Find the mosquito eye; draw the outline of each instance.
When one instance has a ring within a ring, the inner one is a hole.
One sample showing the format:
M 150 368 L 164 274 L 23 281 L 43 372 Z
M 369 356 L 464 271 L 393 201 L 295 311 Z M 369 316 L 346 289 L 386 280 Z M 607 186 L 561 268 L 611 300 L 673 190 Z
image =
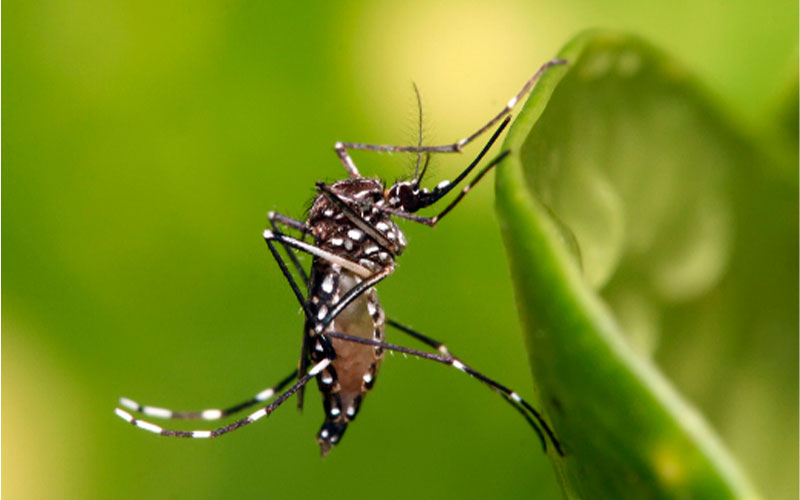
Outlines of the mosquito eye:
M 418 200 L 412 188 L 406 184 L 397 185 L 393 191 L 391 198 L 397 198 L 397 207 L 409 212 L 415 212 L 418 208 Z

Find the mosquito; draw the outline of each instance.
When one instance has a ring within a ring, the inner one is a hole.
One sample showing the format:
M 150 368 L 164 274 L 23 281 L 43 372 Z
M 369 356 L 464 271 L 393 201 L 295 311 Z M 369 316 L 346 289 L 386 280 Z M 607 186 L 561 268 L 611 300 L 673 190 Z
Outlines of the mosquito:
M 536 433 L 546 453 L 549 441 L 559 455 L 563 455 L 561 444 L 541 414 L 515 391 L 474 369 L 456 356 L 442 343 L 387 317 L 379 301 L 375 286 L 395 271 L 395 260 L 405 249 L 407 241 L 394 219 L 400 218 L 433 227 L 456 206 L 473 187 L 509 154 L 506 150 L 487 163 L 438 214 L 431 217 L 416 215 L 419 210 L 435 205 L 462 182 L 482 160 L 510 121 L 510 112 L 549 68 L 567 63 L 560 59 L 554 59 L 541 66 L 499 113 L 472 134 L 452 144 L 437 146 L 423 146 L 421 137 L 416 147 L 337 142 L 333 148 L 350 177 L 328 184 L 317 181 L 315 198 L 305 222 L 271 211 L 268 216 L 271 227 L 262 233 L 267 246 L 303 310 L 305 317 L 301 354 L 298 366 L 274 386 L 264 389 L 250 399 L 223 409 L 180 411 L 140 404 L 128 398 L 120 398 L 116 414 L 131 425 L 164 436 L 194 438 L 213 438 L 229 433 L 269 415 L 294 394 L 298 394 L 298 408 L 302 409 L 305 386 L 314 378 L 322 396 L 325 418 L 316 437 L 323 457 L 341 440 L 348 426 L 356 417 L 366 395 L 374 386 L 385 351 L 394 351 L 448 365 L 473 377 L 497 393 L 523 416 Z M 388 187 L 382 180 L 362 176 L 349 154 L 349 149 L 382 152 L 417 153 L 413 179 L 399 181 Z M 431 189 L 421 187 L 431 153 L 456 153 L 496 125 L 496 129 L 475 159 L 451 182 L 444 180 Z M 249 416 L 213 430 L 172 430 L 135 417 L 129 411 L 156 418 L 218 420 L 259 405 Z M 435 350 L 430 352 L 387 343 L 384 335 L 388 325 Z M 313 256 L 309 274 L 302 266 L 295 252 L 302 252 Z M 288 265 L 278 247 L 288 256 Z

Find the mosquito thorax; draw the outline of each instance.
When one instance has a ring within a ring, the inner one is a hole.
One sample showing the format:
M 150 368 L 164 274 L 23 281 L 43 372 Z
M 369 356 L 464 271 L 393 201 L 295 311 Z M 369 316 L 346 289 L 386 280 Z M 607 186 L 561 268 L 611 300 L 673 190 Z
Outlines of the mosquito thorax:
M 388 214 L 383 210 L 386 206 L 384 183 L 377 179 L 360 177 L 341 180 L 326 186 L 346 208 L 336 203 L 323 193 L 318 194 L 311 208 L 307 222 L 315 239 L 316 244 L 328 251 L 353 261 L 373 271 L 377 271 L 388 265 L 393 265 L 395 257 L 401 254 L 406 245 L 406 240 L 401 230 Z

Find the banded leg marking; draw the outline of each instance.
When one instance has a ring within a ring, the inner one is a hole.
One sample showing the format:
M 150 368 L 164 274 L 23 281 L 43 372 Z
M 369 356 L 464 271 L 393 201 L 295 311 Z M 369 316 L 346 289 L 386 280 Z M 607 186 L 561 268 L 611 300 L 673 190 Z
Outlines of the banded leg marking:
M 491 388 L 502 393 L 508 398 L 519 404 L 530 413 L 549 438 L 559 455 L 564 456 L 559 442 L 549 426 L 538 411 L 514 391 L 494 380 L 473 369 L 458 359 L 396 345 L 344 334 L 337 332 L 326 332 L 328 337 L 374 346 L 426 359 L 451 366 L 474 377 Z M 547 449 L 546 441 L 542 439 L 543 449 Z M 540 432 L 539 437 L 543 437 Z
M 190 438 L 211 438 L 226 434 L 258 420 L 270 414 L 297 391 L 311 380 L 331 363 L 330 359 L 325 358 L 313 366 L 309 372 L 301 378 L 292 386 L 267 406 L 256 411 L 247 417 L 222 427 L 211 430 L 196 430 L 188 431 L 165 429 L 153 423 L 134 418 L 130 413 L 119 408 L 115 408 L 115 414 L 127 422 L 141 429 L 158 434 L 162 436 Z
M 292 371 L 292 373 L 283 379 L 276 385 L 263 390 L 248 400 L 236 404 L 224 409 L 208 409 L 200 411 L 178 411 L 147 405 L 142 405 L 126 397 L 119 398 L 119 404 L 126 409 L 152 417 L 165 419 L 196 420 L 200 419 L 210 421 L 221 419 L 239 412 L 254 405 L 267 401 L 282 390 L 293 380 L 297 377 L 296 371 Z

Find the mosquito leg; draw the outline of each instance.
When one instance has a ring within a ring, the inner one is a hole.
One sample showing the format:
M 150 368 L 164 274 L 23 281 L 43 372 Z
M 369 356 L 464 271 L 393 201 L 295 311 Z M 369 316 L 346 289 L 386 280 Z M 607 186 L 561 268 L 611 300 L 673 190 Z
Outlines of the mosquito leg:
M 221 419 L 239 412 L 240 411 L 270 399 L 277 393 L 278 393 L 297 377 L 297 373 L 294 371 L 274 386 L 263 390 L 248 400 L 239 403 L 224 409 L 208 409 L 200 411 L 176 411 L 148 405 L 142 405 L 128 398 L 123 397 L 119 399 L 120 405 L 132 411 L 156 418 L 171 419 L 194 420 L 199 419 L 211 421 Z
M 315 249 L 317 248 L 307 244 L 290 238 L 280 233 L 273 233 L 268 230 L 264 231 L 265 240 L 269 249 L 288 283 L 304 311 L 306 318 L 311 324 L 315 324 L 317 321 L 314 314 L 294 278 L 288 269 L 283 259 L 273 243 L 273 239 L 277 239 L 282 243 L 287 239 L 310 247 Z M 306 371 L 309 361 L 307 355 L 308 342 L 307 335 L 304 334 L 298 366 L 297 378 Z M 321 335 L 317 343 L 323 353 L 331 359 L 335 358 L 335 351 L 327 338 Z M 302 410 L 304 399 L 304 386 L 298 387 L 298 410 Z
M 282 244 L 292 247 L 328 261 L 350 271 L 363 278 L 367 278 L 372 275 L 372 271 L 365 267 L 308 243 L 296 239 L 283 234 L 274 232 L 270 230 L 265 230 L 263 236 L 268 243 L 272 241 L 277 241 Z
M 280 254 L 273 243 L 273 239 L 280 239 L 276 237 L 285 237 L 280 233 L 271 233 L 273 232 L 265 229 L 264 234 L 267 245 L 273 257 L 277 263 L 282 273 L 289 284 L 298 301 L 301 305 L 307 318 L 313 318 L 313 314 L 308 304 L 305 299 L 303 294 Z M 270 237 L 266 237 L 269 233 Z
M 306 371 L 310 363 L 310 360 L 308 356 L 308 343 L 309 337 L 304 333 L 301 345 L 301 351 L 298 363 L 298 368 L 296 374 L 298 376 Z M 304 404 L 305 387 L 301 387 L 298 391 L 297 410 L 302 412 Z
M 461 360 L 455 357 L 443 343 L 414 330 L 391 319 L 385 320 L 389 325 L 437 350 L 447 357 L 457 361 Z M 520 413 L 533 428 L 543 443 L 544 437 L 538 425 L 532 420 L 530 416 L 521 405 L 504 393 L 493 389 L 497 393 L 504 397 L 505 400 Z
M 268 217 L 272 228 L 275 233 L 281 233 L 278 224 L 294 229 L 300 232 L 303 237 L 311 231 L 309 229 L 304 222 L 292 218 L 276 212 L 270 211 Z M 297 271 L 306 287 L 308 287 L 309 279 L 307 274 L 291 248 L 287 244 L 282 244 L 293 265 Z
M 386 323 L 391 326 L 412 337 L 437 350 L 445 356 L 452 358 L 455 358 L 444 344 L 434 339 L 414 330 L 387 317 Z
M 310 233 L 310 229 L 304 222 L 282 214 L 272 211 L 268 212 L 268 217 L 271 223 L 278 223 L 296 230 L 300 232 L 304 235 Z M 278 228 L 274 225 L 272 226 L 277 229 Z
M 361 177 L 359 172 L 352 159 L 347 152 L 347 148 L 350 147 L 348 144 L 340 142 L 335 142 L 334 148 L 340 160 L 345 168 L 348 172 L 351 178 L 356 178 Z
M 115 409 L 115 413 L 121 418 L 131 424 L 142 429 L 164 436 L 173 437 L 198 438 L 210 438 L 219 436 L 236 430 L 269 415 L 292 395 L 304 386 L 332 362 L 328 357 L 314 365 L 308 373 L 302 377 L 291 387 L 280 395 L 269 405 L 258 410 L 247 417 L 223 427 L 212 430 L 198 430 L 188 431 L 164 429 L 159 426 L 149 422 L 135 418 L 126 411 L 119 408 Z
M 559 455 L 564 456 L 559 442 L 553 432 L 540 413 L 514 391 L 466 365 L 458 359 L 396 345 L 336 332 L 325 332 L 328 337 L 369 345 L 407 354 L 434 361 L 451 366 L 474 377 L 491 388 L 504 394 L 508 399 L 520 404 L 526 410 L 530 413 L 547 436 L 554 446 Z M 543 446 L 546 451 L 546 441 L 542 439 Z
M 282 234 L 278 227 L 278 223 L 301 232 L 301 238 L 310 232 L 306 224 L 303 222 L 273 211 L 269 211 L 268 216 L 272 228 L 275 233 Z M 309 278 L 294 252 L 292 247 L 282 243 L 283 248 L 300 276 L 307 291 L 309 284 Z M 309 360 L 307 354 L 307 337 L 305 334 L 303 338 L 296 376 L 299 377 L 308 369 Z M 303 409 L 305 387 L 301 387 L 298 391 L 297 406 L 299 412 Z M 274 258 L 278 261 L 279 255 L 271 250 Z M 287 276 L 283 266 L 279 262 L 282 272 Z M 294 291 L 297 286 L 290 282 L 290 285 Z M 308 312 L 308 307 L 304 305 L 304 311 Z M 297 296 L 299 301 L 301 296 Z M 306 303 L 303 299 L 302 303 Z
M 351 177 L 358 177 L 358 172 L 347 154 L 348 149 L 384 152 L 427 152 L 446 153 L 461 152 L 462 148 L 492 127 L 511 111 L 516 104 L 530 91 L 535 83 L 545 71 L 554 66 L 566 64 L 566 60 L 554 59 L 541 66 L 516 95 L 512 97 L 501 111 L 484 125 L 470 135 L 452 144 L 435 146 L 399 146 L 344 142 L 336 144 L 337 153 L 345 166 L 351 174 Z

